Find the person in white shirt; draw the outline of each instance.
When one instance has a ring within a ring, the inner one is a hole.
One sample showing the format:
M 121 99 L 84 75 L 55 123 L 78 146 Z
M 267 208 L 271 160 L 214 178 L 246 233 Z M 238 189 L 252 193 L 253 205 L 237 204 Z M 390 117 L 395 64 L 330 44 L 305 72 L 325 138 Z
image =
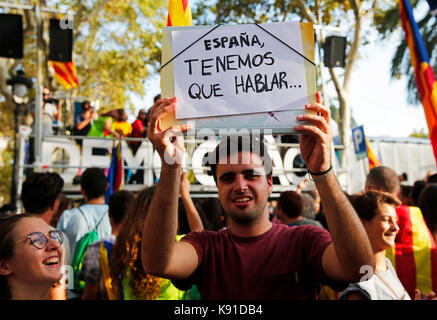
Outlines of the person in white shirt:
M 376 265 L 375 271 L 371 268 L 362 267 L 363 276 L 360 282 L 356 283 L 351 283 L 345 290 L 340 293 L 340 300 L 412 300 L 397 276 L 396 272 L 389 259 L 386 258 L 386 250 L 395 245 L 395 238 L 399 230 L 397 220 L 396 207 L 400 205 L 400 201 L 389 194 L 375 191 L 367 191 L 350 196 L 349 199 L 359 216 L 369 237 L 374 254 Z

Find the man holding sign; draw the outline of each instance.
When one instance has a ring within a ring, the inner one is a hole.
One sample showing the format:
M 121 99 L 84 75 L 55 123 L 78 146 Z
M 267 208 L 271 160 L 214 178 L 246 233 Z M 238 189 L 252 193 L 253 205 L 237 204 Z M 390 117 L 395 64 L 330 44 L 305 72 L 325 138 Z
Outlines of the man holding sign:
M 270 223 L 268 218 L 267 201 L 272 190 L 271 161 L 263 144 L 248 136 L 238 138 L 236 143 L 232 145 L 232 138 L 221 141 L 210 161 L 222 206 L 229 215 L 228 228 L 218 232 L 206 231 L 190 233 L 177 244 L 174 240 L 177 231 L 178 195 L 184 145 L 183 133 L 191 127 L 185 124 L 162 130 L 161 120 L 176 108 L 176 98 L 164 98 L 157 101 L 151 109 L 148 137 L 160 155 L 162 162 L 161 176 L 145 222 L 142 241 L 142 262 L 147 273 L 172 279 L 178 287 L 188 289 L 193 283 L 198 286 L 202 299 L 315 299 L 319 284 L 327 284 L 337 289 L 345 288 L 347 282 L 360 281 L 360 271 L 363 266 L 374 268 L 375 264 L 370 244 L 365 231 L 355 211 L 343 193 L 332 170 L 331 161 L 331 150 L 332 136 L 329 125 L 330 117 L 329 109 L 322 105 L 320 95 L 316 94 L 316 103 L 306 105 L 307 114 L 298 116 L 297 121 L 303 123 L 293 128 L 301 134 L 301 153 L 316 185 L 324 206 L 330 232 L 312 226 L 290 227 Z

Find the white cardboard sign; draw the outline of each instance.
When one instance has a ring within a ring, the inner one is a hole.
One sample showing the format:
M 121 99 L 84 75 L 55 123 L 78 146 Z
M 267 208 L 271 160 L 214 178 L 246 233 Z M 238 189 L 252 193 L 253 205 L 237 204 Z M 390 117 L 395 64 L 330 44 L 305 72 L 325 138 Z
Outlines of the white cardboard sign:
M 174 75 L 174 92 L 178 99 L 178 108 L 176 108 L 176 119 L 190 119 L 203 117 L 224 116 L 302 109 L 308 101 L 308 95 L 304 57 L 298 53 L 303 53 L 302 37 L 300 24 L 295 22 L 254 25 L 222 25 L 214 27 L 188 30 L 174 30 L 172 36 Z

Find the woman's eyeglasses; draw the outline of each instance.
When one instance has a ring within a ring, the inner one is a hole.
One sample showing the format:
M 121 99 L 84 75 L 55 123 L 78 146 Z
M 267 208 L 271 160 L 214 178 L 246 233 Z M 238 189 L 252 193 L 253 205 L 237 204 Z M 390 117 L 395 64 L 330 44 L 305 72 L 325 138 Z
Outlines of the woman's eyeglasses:
M 55 241 L 61 245 L 63 244 L 64 238 L 63 233 L 59 230 L 52 230 L 47 233 L 48 234 L 44 234 L 41 232 L 34 232 L 29 235 L 23 239 L 20 240 L 16 242 L 13 246 L 14 246 L 20 242 L 24 241 L 28 239 L 29 239 L 31 244 L 37 248 L 42 249 L 46 247 L 48 242 L 48 237 L 50 237 L 50 239 L 57 240 Z

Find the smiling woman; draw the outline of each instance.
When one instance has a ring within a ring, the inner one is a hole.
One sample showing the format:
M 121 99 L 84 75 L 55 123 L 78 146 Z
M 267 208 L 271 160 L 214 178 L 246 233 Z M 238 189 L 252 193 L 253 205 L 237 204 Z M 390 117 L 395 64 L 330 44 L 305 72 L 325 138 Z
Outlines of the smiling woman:
M 51 287 L 63 277 L 61 272 L 63 252 L 62 245 L 64 238 L 62 232 L 53 229 L 40 218 L 27 214 L 18 214 L 0 220 L 0 300 L 40 300 L 47 299 Z
M 374 191 L 367 191 L 350 196 L 350 201 L 361 220 L 369 238 L 375 258 L 376 264 L 376 270 L 365 267 L 360 269 L 370 271 L 364 274 L 359 283 L 351 283 L 347 289 L 340 293 L 340 299 L 347 300 L 409 300 L 411 299 L 397 276 L 396 272 L 390 261 L 386 257 L 386 250 L 395 245 L 395 238 L 399 230 L 397 223 L 396 207 L 400 205 L 400 202 L 390 194 Z

